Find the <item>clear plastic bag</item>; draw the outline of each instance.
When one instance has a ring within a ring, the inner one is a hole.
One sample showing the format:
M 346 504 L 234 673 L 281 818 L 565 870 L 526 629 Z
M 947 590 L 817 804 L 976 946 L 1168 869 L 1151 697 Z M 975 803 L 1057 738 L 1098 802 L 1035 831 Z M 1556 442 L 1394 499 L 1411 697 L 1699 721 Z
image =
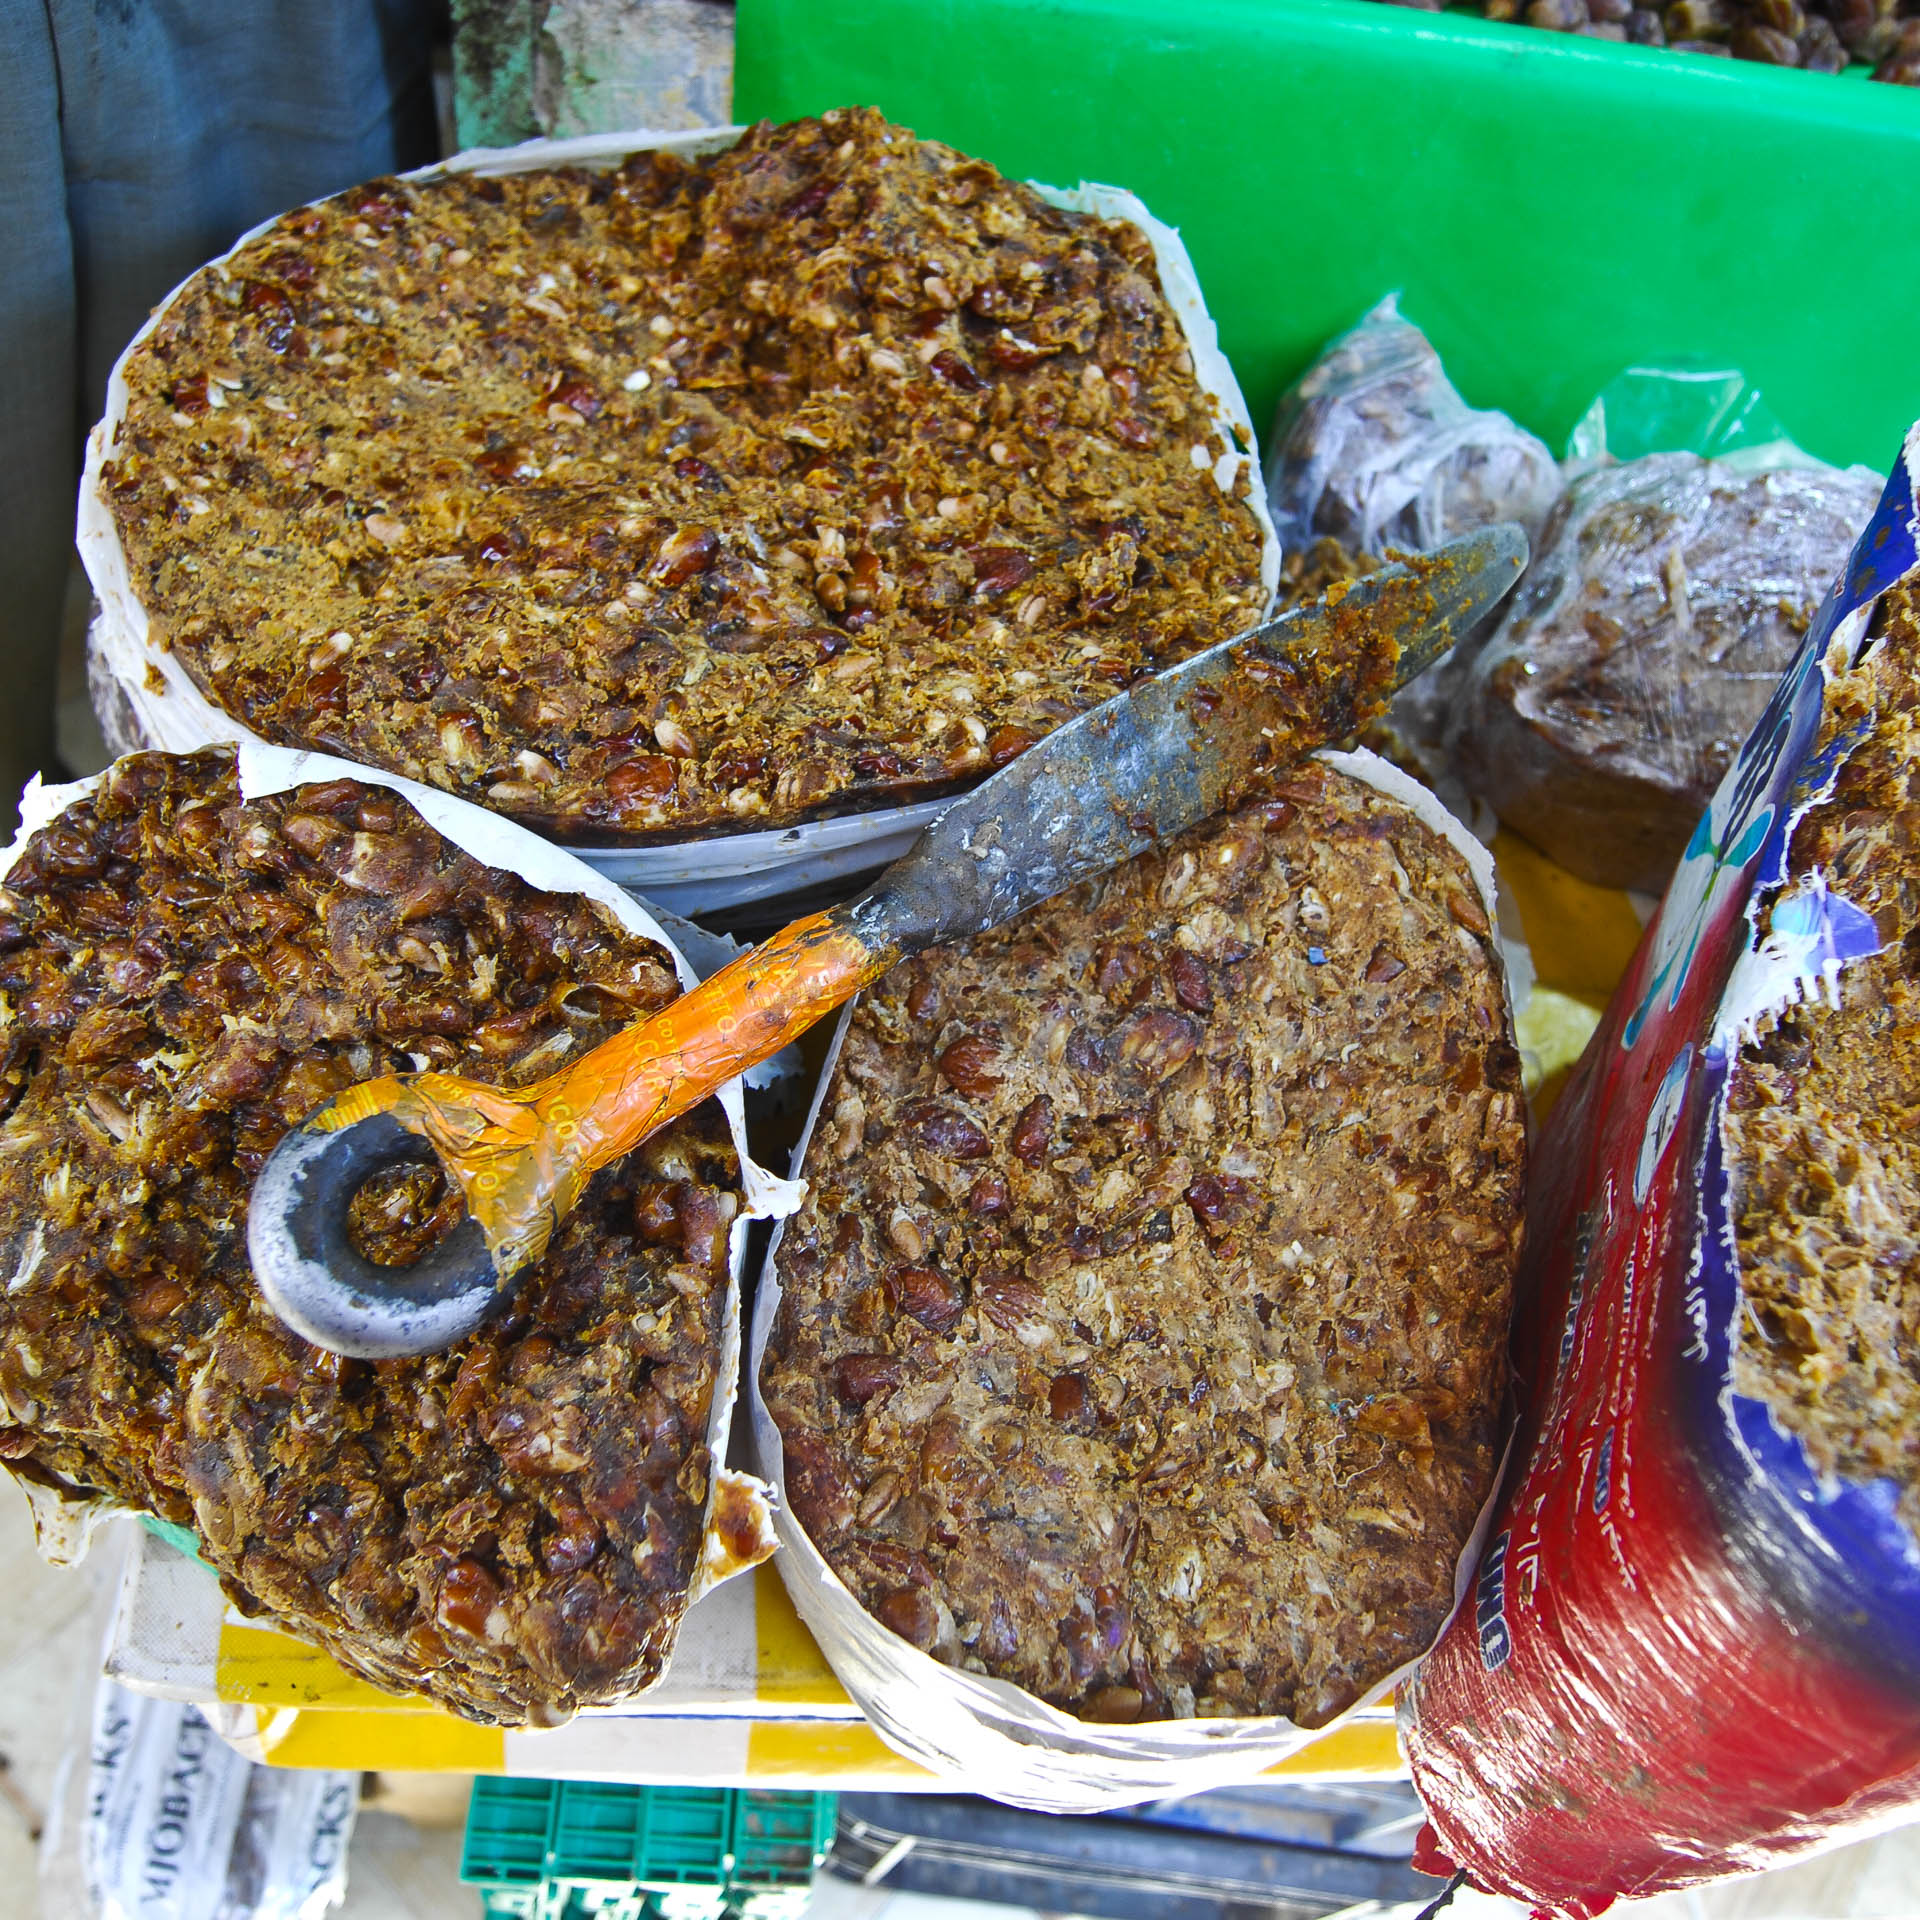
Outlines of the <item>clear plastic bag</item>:
M 1821 598 L 1879 497 L 1880 480 L 1863 469 L 1837 470 L 1810 458 L 1784 437 L 1757 392 L 1736 373 L 1632 370 L 1610 384 L 1575 431 L 1569 453 L 1570 482 L 1537 545 L 1533 562 L 1492 637 L 1458 671 L 1442 752 L 1468 790 L 1565 868 L 1596 884 L 1660 892 L 1677 863 L 1694 823 L 1797 648 Z
M 1496 520 L 1517 520 L 1536 537 L 1560 489 L 1560 474 L 1550 449 L 1500 412 L 1470 409 L 1448 379 L 1436 352 L 1419 328 L 1401 316 L 1393 294 L 1327 347 L 1277 407 L 1267 465 L 1268 498 L 1283 553 L 1298 554 L 1331 537 L 1353 552 L 1378 555 L 1390 547 L 1421 552 Z
M 1369 570 L 1389 549 L 1423 551 L 1496 520 L 1517 520 L 1535 541 L 1561 488 L 1559 471 L 1547 447 L 1499 412 L 1471 410 L 1452 386 L 1433 347 L 1388 296 L 1352 329 L 1334 339 L 1278 405 L 1266 471 L 1269 500 L 1282 551 L 1282 606 L 1310 600 L 1334 580 Z M 1452 810 L 1466 813 L 1466 790 L 1448 774 L 1444 733 L 1465 662 L 1483 636 L 1468 636 L 1450 656 L 1399 693 L 1366 742 L 1431 785 Z

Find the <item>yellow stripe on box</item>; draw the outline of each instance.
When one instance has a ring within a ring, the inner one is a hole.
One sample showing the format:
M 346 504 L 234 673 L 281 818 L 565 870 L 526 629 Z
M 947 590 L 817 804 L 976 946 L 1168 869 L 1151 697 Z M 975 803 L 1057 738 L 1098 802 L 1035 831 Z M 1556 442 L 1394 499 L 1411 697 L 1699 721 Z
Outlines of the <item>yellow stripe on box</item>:
M 215 1680 L 216 1695 L 222 1702 L 280 1708 L 346 1710 L 367 1714 L 450 1717 L 425 1697 L 390 1693 L 348 1672 L 323 1651 L 275 1630 L 242 1626 L 224 1619 L 219 1630 Z
M 799 1617 L 780 1575 L 770 1562 L 753 1570 L 757 1652 L 757 1699 L 770 1704 L 849 1704 L 849 1697 L 829 1667 L 811 1633 Z
M 746 1776 L 751 1783 L 830 1787 L 852 1776 L 906 1784 L 931 1782 L 936 1776 L 893 1751 L 870 1726 L 860 1723 L 839 1725 L 757 1722 L 750 1729 Z M 1404 1777 L 1407 1772 L 1392 1721 L 1355 1721 L 1324 1735 L 1266 1771 L 1268 1777 L 1350 1780 Z
M 786 1781 L 797 1787 L 834 1787 L 850 1775 L 908 1784 L 933 1782 L 935 1775 L 893 1751 L 867 1723 L 799 1723 L 755 1722 L 750 1729 L 747 1759 L 747 1780 L 756 1786 Z
M 1359 1779 L 1405 1777 L 1408 1771 L 1398 1745 L 1395 1723 L 1357 1719 L 1326 1734 L 1268 1770 L 1268 1777 L 1309 1775 L 1323 1779 Z
M 442 1771 L 498 1774 L 505 1770 L 505 1734 L 501 1729 L 477 1726 L 435 1709 L 419 1714 L 363 1713 L 350 1711 L 294 1712 L 287 1716 L 290 1723 L 274 1740 L 266 1760 L 277 1768 L 399 1772 Z
M 336 1709 L 320 1711 L 280 1710 L 263 1732 L 263 1756 L 271 1766 L 297 1769 L 502 1773 L 507 1770 L 507 1736 L 501 1729 L 476 1726 L 434 1709 L 414 1715 Z M 761 1722 L 749 1726 L 741 1784 L 786 1784 L 799 1788 L 849 1786 L 932 1788 L 937 1777 L 891 1750 L 865 1723 Z M 1349 1780 L 1403 1777 L 1405 1769 L 1391 1724 L 1362 1721 L 1334 1730 L 1269 1770 L 1267 1777 Z M 656 1753 L 636 1751 L 630 1762 L 634 1775 L 665 1781 L 674 1776 Z M 619 1768 L 586 1770 L 625 1773 L 626 1761 Z M 635 1734 L 650 1730 L 635 1722 Z

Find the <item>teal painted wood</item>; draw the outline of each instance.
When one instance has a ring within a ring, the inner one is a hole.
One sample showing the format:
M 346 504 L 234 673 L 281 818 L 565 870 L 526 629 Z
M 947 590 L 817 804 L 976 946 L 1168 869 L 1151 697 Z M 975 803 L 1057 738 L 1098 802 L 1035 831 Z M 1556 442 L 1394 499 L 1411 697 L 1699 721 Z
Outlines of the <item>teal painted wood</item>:
M 543 133 L 534 98 L 535 45 L 541 19 L 547 10 L 543 0 L 452 0 L 453 101 L 455 133 L 459 148 L 512 145 Z

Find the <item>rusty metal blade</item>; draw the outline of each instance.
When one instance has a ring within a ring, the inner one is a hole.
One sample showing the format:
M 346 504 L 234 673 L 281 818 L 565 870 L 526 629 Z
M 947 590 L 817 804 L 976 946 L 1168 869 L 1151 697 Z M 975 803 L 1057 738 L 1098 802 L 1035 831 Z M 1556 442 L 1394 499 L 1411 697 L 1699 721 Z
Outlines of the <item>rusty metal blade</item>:
M 1400 654 L 1390 683 L 1403 686 L 1474 628 L 1520 578 L 1529 550 L 1519 526 L 1501 522 L 1409 564 L 1390 566 L 1353 584 L 1343 595 L 1308 606 L 1194 656 L 1064 725 L 947 809 L 851 910 L 852 922 L 870 943 L 917 947 L 982 932 L 1222 810 L 1268 765 L 1286 765 L 1353 732 L 1353 714 L 1336 683 L 1324 710 L 1303 726 L 1298 707 L 1273 692 L 1274 668 L 1354 651 L 1356 631 L 1393 636 Z

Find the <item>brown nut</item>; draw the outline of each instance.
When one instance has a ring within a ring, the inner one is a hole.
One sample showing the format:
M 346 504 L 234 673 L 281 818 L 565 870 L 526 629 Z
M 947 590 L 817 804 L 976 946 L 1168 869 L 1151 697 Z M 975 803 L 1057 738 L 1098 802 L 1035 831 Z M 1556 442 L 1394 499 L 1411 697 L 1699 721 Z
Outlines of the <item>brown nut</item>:
M 1007 1215 L 1010 1210 L 1010 1197 L 1006 1182 L 999 1174 L 989 1173 L 980 1176 L 974 1183 L 968 1195 L 968 1211 L 976 1216 L 989 1218 Z
M 1168 970 L 1175 998 L 1180 1005 L 1192 1012 L 1203 1015 L 1211 1014 L 1213 1007 L 1213 993 L 1207 965 L 1198 955 L 1182 949 L 1176 949 L 1169 963 Z
M 971 555 L 975 565 L 974 598 L 981 599 L 996 597 L 1022 585 L 1032 577 L 1035 569 L 1031 560 L 1021 549 L 1005 546 L 990 546 L 973 549 Z
M 1237 1176 L 1202 1174 L 1186 1188 L 1183 1196 L 1199 1220 L 1207 1227 L 1218 1227 L 1237 1219 L 1246 1212 L 1254 1197 L 1255 1189 L 1249 1181 Z
M 1087 1411 L 1088 1399 L 1086 1379 L 1083 1374 L 1074 1372 L 1058 1375 L 1052 1380 L 1049 1391 L 1049 1409 L 1054 1420 L 1063 1424 L 1069 1424 L 1082 1418 Z
M 945 383 L 957 391 L 965 393 L 978 393 L 986 388 L 988 381 L 968 362 L 953 349 L 942 349 L 934 355 L 930 363 L 930 370 Z
M 685 527 L 676 530 L 663 544 L 649 571 L 649 578 L 658 584 L 671 588 L 678 586 L 710 568 L 719 557 L 719 541 L 713 530 L 703 527 Z
M 954 1041 L 941 1053 L 938 1063 L 939 1072 L 964 1096 L 975 1099 L 986 1097 L 1001 1085 L 1001 1077 L 994 1069 L 1000 1061 L 1002 1049 L 998 1041 L 986 1035 L 968 1034 Z
M 842 1401 L 851 1406 L 862 1407 L 880 1394 L 896 1387 L 904 1373 L 903 1362 L 895 1356 L 882 1353 L 863 1352 L 843 1355 L 832 1365 L 831 1376 L 835 1392 Z
M 1054 1111 L 1051 1101 L 1042 1094 L 1029 1103 L 1016 1118 L 1009 1136 L 1009 1146 L 1014 1155 L 1030 1168 L 1036 1168 L 1044 1161 L 1051 1146 L 1054 1128 Z
M 943 1335 L 950 1331 L 961 1316 L 965 1303 L 962 1290 L 938 1270 L 927 1266 L 907 1266 L 899 1269 L 891 1276 L 902 1310 L 933 1332 Z
M 1730 41 L 1730 49 L 1735 59 L 1786 67 L 1799 65 L 1800 55 L 1796 40 L 1785 33 L 1765 26 L 1749 23 L 1735 30 Z
M 987 1137 L 971 1119 L 950 1106 L 932 1099 L 919 1099 L 907 1103 L 899 1111 L 900 1123 L 916 1141 L 930 1151 L 945 1158 L 964 1161 L 988 1157 L 992 1149 Z
M 1848 56 L 1830 21 L 1819 15 L 1809 19 L 1799 38 L 1800 64 L 1803 70 L 1831 74 L 1841 73 L 1848 64 Z
M 1133 1015 L 1120 1029 L 1113 1048 L 1113 1057 L 1120 1067 L 1152 1080 L 1164 1079 L 1194 1054 L 1201 1033 L 1190 1016 L 1157 1009 Z
M 930 1593 L 917 1585 L 885 1591 L 875 1602 L 873 1612 L 882 1625 L 924 1651 L 932 1648 L 938 1635 L 939 1622 L 937 1605 Z
M 1104 946 L 1097 957 L 1094 982 L 1096 990 L 1118 1008 L 1127 1009 L 1138 1003 L 1151 989 L 1151 960 L 1145 949 L 1135 943 L 1118 943 Z
M 1010 724 L 995 729 L 988 737 L 986 744 L 989 762 L 995 770 L 1009 763 L 1034 744 L 1037 737 L 1026 729 Z
M 436 1614 L 439 1624 L 480 1641 L 495 1637 L 489 1630 L 498 1610 L 501 1591 L 498 1581 L 484 1566 L 470 1557 L 454 1561 L 443 1579 Z M 500 1623 L 504 1634 L 504 1618 Z
M 1738 17 L 1728 0 L 1674 0 L 1664 11 L 1663 22 L 1669 41 L 1708 41 L 1725 39 L 1737 23 Z
M 991 1269 L 976 1276 L 973 1287 L 974 1298 L 987 1319 L 1001 1331 L 1010 1331 L 1023 1322 L 1040 1319 L 1043 1302 L 1040 1291 L 1033 1283 L 1005 1269 Z

